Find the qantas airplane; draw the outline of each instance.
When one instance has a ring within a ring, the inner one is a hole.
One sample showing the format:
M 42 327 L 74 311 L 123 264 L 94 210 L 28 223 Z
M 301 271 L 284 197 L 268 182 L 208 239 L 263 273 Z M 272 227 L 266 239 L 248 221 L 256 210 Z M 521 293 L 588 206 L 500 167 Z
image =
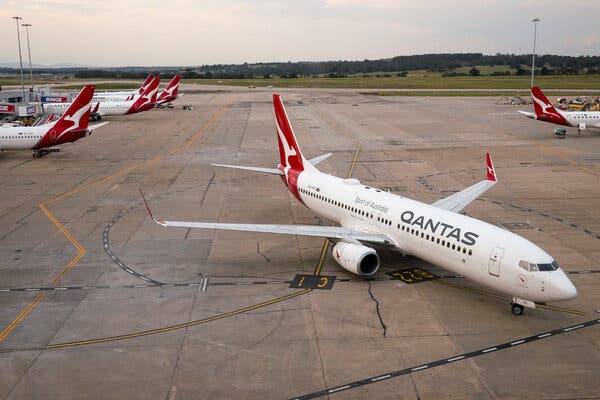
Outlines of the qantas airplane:
M 0 151 L 6 150 L 25 149 L 34 151 L 33 156 L 40 157 L 52 151 L 59 151 L 52 147 L 60 144 L 74 141 L 91 134 L 93 130 L 107 123 L 102 123 L 88 128 L 88 124 L 91 105 L 94 89 L 94 85 L 86 85 L 71 104 L 64 114 L 57 121 L 52 121 L 42 125 L 30 127 L 20 126 L 0 126 Z
M 95 92 L 93 100 L 96 101 L 111 101 L 132 100 L 136 95 L 140 95 L 145 92 L 149 84 L 151 83 L 153 77 L 150 73 L 144 81 L 142 85 L 138 90 L 128 91 L 113 91 Z
M 590 128 L 600 129 L 600 111 L 573 111 L 575 112 L 557 110 L 546 97 L 539 87 L 532 87 L 531 91 L 533 100 L 535 113 L 520 111 L 518 112 L 530 118 L 568 127 L 577 127 L 579 133 L 583 130 Z
M 91 117 L 98 120 L 105 116 L 126 115 L 149 110 L 155 106 L 160 78 L 155 76 L 147 88 L 145 92 L 131 100 L 123 101 L 98 102 L 92 106 Z M 69 107 L 71 103 L 46 103 L 42 106 L 45 112 L 57 114 L 61 114 L 63 110 Z
M 343 179 L 320 172 L 315 166 L 332 154 L 327 154 L 308 160 L 302 155 L 279 95 L 274 94 L 273 99 L 276 118 L 280 163 L 276 169 L 217 164 L 212 165 L 278 175 L 297 200 L 319 215 L 334 222 L 340 226 L 317 226 L 168 221 L 154 218 L 145 199 L 147 210 L 151 218 L 161 226 L 230 230 L 326 237 L 336 242 L 333 248 L 333 258 L 346 270 L 362 276 L 371 276 L 378 271 L 380 260 L 376 250 L 369 245 L 393 246 L 402 253 L 412 255 L 437 265 L 504 293 L 512 296 L 511 310 L 516 315 L 522 314 L 525 306 L 535 308 L 535 302 L 559 301 L 574 298 L 578 291 L 557 263 L 549 254 L 528 240 L 514 233 L 459 213 L 463 209 L 497 182 L 496 174 L 489 154 L 486 155 L 488 178 L 459 192 L 430 204 L 426 204 L 361 184 L 357 179 Z

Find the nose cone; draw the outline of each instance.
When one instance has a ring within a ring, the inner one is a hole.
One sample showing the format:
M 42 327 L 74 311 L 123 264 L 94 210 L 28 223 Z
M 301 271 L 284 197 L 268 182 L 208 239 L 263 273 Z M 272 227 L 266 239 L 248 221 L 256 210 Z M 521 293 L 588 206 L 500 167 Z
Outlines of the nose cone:
M 560 271 L 556 271 L 561 273 L 552 280 L 552 284 L 551 295 L 552 300 L 559 301 L 571 299 L 577 296 L 577 289 L 564 273 L 565 272 Z

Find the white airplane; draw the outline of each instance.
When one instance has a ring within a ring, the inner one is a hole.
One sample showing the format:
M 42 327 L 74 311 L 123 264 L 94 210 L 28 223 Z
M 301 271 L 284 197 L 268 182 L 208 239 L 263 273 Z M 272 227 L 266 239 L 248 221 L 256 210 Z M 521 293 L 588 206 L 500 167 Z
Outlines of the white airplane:
M 132 100 L 135 96 L 140 95 L 145 92 L 147 88 L 152 81 L 153 77 L 152 74 L 149 74 L 144 81 L 140 88 L 136 90 L 124 91 L 113 91 L 95 92 L 93 100 L 96 101 L 119 101 Z
M 122 101 L 99 102 L 92 105 L 91 119 L 98 120 L 105 116 L 109 116 L 126 115 L 149 110 L 155 106 L 160 78 L 157 76 L 152 79 L 151 84 L 147 87 L 145 92 L 131 100 Z M 43 108 L 44 112 L 56 114 L 61 114 L 65 109 L 69 107 L 71 103 L 44 103 Z
M 577 127 L 579 133 L 583 130 L 590 128 L 600 129 L 600 111 L 562 111 L 555 108 L 546 97 L 539 87 L 532 87 L 531 91 L 534 105 L 534 113 L 522 111 L 518 111 L 529 118 L 560 125 L 568 127 Z
M 332 154 L 328 154 L 308 160 L 302 155 L 279 95 L 273 94 L 280 158 L 280 163 L 276 169 L 217 164 L 213 165 L 279 175 L 295 198 L 319 215 L 341 226 L 317 226 L 168 221 L 154 218 L 146 202 L 146 207 L 152 219 L 161 226 L 229 230 L 327 237 L 337 242 L 333 248 L 333 258 L 346 270 L 362 276 L 371 276 L 377 272 L 380 264 L 379 255 L 369 244 L 393 246 L 402 253 L 412 255 L 442 267 L 511 296 L 513 300 L 511 304 L 512 312 L 517 315 L 523 314 L 524 307 L 535 307 L 535 302 L 559 301 L 574 298 L 578 291 L 553 258 L 538 246 L 514 233 L 458 213 L 498 181 L 489 154 L 487 154 L 487 179 L 430 205 L 364 185 L 355 179 L 343 179 L 319 172 L 315 166 Z
M 52 151 L 59 151 L 52 147 L 60 144 L 74 141 L 91 134 L 93 130 L 107 123 L 103 123 L 88 127 L 89 116 L 94 89 L 94 85 L 87 85 L 81 91 L 67 110 L 58 120 L 49 122 L 42 125 L 29 127 L 23 126 L 0 126 L 0 151 L 7 150 L 20 150 L 25 149 L 34 151 L 33 156 L 40 157 Z

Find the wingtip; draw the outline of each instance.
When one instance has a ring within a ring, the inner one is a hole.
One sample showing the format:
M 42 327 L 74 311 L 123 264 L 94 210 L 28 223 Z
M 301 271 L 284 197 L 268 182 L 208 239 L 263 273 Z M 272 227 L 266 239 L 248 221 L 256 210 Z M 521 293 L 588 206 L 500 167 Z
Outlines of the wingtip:
M 141 195 L 146 208 L 148 214 L 153 221 L 158 224 L 164 226 L 165 224 L 165 222 L 161 220 L 156 219 L 153 215 L 146 198 L 142 190 L 140 189 L 139 191 Z
M 489 152 L 487 152 L 486 155 L 486 162 L 487 176 L 487 180 L 492 181 L 497 181 L 497 179 L 491 156 Z

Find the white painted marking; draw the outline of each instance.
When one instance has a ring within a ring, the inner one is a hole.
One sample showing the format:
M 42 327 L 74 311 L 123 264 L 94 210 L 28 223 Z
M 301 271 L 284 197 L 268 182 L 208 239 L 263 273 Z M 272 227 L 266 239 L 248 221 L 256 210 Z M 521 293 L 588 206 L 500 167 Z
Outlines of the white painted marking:
M 135 285 L 132 287 L 137 288 L 143 288 L 148 286 L 145 285 Z
M 208 282 L 208 279 L 207 278 L 203 280 L 202 284 L 201 291 L 206 291 L 207 286 Z
M 347 389 L 351 387 L 351 385 L 346 385 L 337 388 L 331 389 L 327 392 L 332 393 L 339 391 Z
M 284 281 L 268 281 L 265 283 L 270 284 L 282 284 L 287 282 Z
M 145 280 L 145 281 L 149 281 L 149 279 L 143 276 L 139 276 L 139 278 Z
M 82 289 L 88 290 L 93 288 L 90 286 L 83 286 Z
M 517 340 L 519 341 L 511 342 L 510 345 L 513 346 L 524 343 L 526 341 L 524 340 Z
M 456 361 L 462 359 L 466 358 L 465 357 L 464 355 L 460 355 L 462 356 L 458 356 L 447 360 L 447 362 L 451 362 Z
M 53 290 L 66 290 L 69 288 L 65 287 L 57 287 Z
M 546 333 L 544 334 L 536 336 L 539 338 L 543 338 L 546 337 L 551 336 L 551 333 Z
M 127 268 L 125 269 L 126 271 L 127 272 L 131 274 L 133 274 L 133 271 L 131 269 Z
M 10 292 L 10 289 L 0 289 L 0 292 Z
M 564 332 L 567 332 L 572 330 L 577 329 L 584 327 L 584 325 L 582 324 L 579 325 L 563 329 Z
M 237 282 L 234 284 L 239 285 L 251 285 L 255 283 L 251 282 Z
M 29 291 L 39 291 L 39 289 L 37 288 L 27 288 L 24 290 Z
M 385 375 L 374 378 L 371 379 L 372 382 L 378 381 L 384 379 L 390 378 L 391 376 L 392 375 L 389 374 Z
M 492 347 L 494 348 L 489 348 L 482 351 L 482 353 L 485 353 L 497 350 L 497 347 Z
M 425 366 L 415 367 L 417 368 L 412 368 L 411 371 L 417 371 L 428 368 L 428 365 L 423 365 Z
M 172 287 L 175 285 L 173 284 L 164 284 L 161 286 L 166 287 Z

